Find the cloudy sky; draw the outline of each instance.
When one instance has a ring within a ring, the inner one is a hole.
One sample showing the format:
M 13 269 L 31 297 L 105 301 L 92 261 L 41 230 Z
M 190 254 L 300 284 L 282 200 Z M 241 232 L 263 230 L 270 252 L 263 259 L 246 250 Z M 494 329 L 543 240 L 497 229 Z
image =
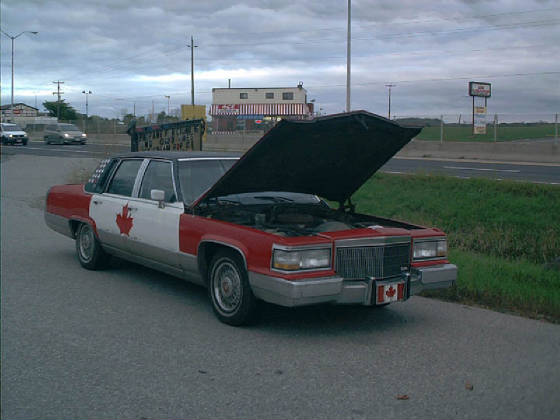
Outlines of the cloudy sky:
M 85 99 L 82 90 L 91 90 L 90 113 L 111 117 L 132 111 L 135 103 L 137 114 L 148 114 L 154 101 L 156 111 L 168 108 L 165 95 L 169 95 L 172 109 L 190 101 L 190 35 L 195 41 L 195 100 L 197 104 L 210 104 L 212 87 L 226 87 L 230 77 L 233 87 L 261 87 L 294 86 L 301 80 L 311 99 L 326 113 L 340 112 L 345 109 L 347 0 L 159 0 L 1 0 L 1 29 L 12 36 L 24 31 L 39 31 L 38 35 L 24 34 L 15 40 L 15 101 L 33 104 L 54 99 L 55 80 L 63 81 L 63 98 L 81 112 L 85 112 Z M 556 0 L 446 0 L 352 0 L 352 108 L 387 114 L 387 84 L 392 82 L 392 115 L 470 114 L 472 101 L 466 96 L 468 80 L 492 82 L 493 95 L 488 104 L 490 113 L 536 115 L 560 113 L 560 3 Z M 10 103 L 11 41 L 2 34 L 1 51 L 1 101 Z

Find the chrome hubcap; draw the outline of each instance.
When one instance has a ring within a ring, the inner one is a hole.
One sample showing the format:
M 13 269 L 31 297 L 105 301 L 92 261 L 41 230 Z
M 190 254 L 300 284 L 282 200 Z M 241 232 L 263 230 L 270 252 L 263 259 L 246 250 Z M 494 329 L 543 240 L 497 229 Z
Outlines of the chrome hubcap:
M 213 291 L 214 297 L 220 309 L 225 312 L 232 312 L 236 310 L 240 303 L 242 295 L 241 280 L 240 275 L 234 265 L 229 262 L 223 262 L 214 270 L 213 279 Z
M 89 226 L 83 226 L 80 232 L 79 247 L 81 256 L 83 260 L 87 261 L 91 260 L 93 251 L 93 246 L 94 242 L 93 233 Z

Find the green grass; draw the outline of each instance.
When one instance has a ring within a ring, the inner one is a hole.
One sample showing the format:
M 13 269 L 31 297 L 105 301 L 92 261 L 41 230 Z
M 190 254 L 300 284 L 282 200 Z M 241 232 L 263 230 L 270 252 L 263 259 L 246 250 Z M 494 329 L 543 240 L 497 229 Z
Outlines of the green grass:
M 451 250 L 449 257 L 451 261 L 459 267 L 458 278 L 456 286 L 450 289 L 437 290 L 424 292 L 423 296 L 434 297 L 454 301 L 477 304 L 500 310 L 510 311 L 536 318 L 545 318 L 556 322 L 560 322 L 560 271 L 547 269 L 542 265 L 532 263 L 525 260 L 509 260 L 461 250 Z
M 497 131 L 497 141 L 507 141 L 525 139 L 550 138 L 554 138 L 554 124 L 518 125 L 502 125 L 498 124 Z M 494 128 L 493 124 L 487 124 L 487 133 L 483 135 L 472 135 L 472 126 L 468 125 L 444 125 L 443 141 L 449 141 L 472 142 L 494 142 Z M 440 141 L 440 126 L 431 126 L 429 127 L 424 127 L 422 131 L 417 137 L 419 140 Z
M 445 291 L 430 292 L 429 295 L 464 302 L 473 302 L 497 308 L 507 309 L 534 316 L 542 316 L 560 322 L 560 271 L 545 267 L 546 263 L 550 263 L 560 256 L 560 187 L 548 185 L 481 179 L 461 179 L 450 177 L 426 175 L 399 175 L 377 174 L 364 185 L 354 196 L 353 200 L 357 205 L 357 211 L 441 228 L 448 234 L 451 261 L 459 266 L 459 276 L 456 288 Z

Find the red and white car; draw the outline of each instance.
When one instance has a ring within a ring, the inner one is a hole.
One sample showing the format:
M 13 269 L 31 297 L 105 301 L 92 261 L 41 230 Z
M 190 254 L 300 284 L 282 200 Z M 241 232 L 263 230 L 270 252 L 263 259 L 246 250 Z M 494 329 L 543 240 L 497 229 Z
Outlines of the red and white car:
M 376 306 L 404 300 L 424 289 L 449 287 L 456 281 L 457 267 L 448 261 L 446 235 L 440 230 L 355 212 L 349 197 L 420 130 L 403 127 L 384 118 L 362 111 L 303 121 L 282 121 L 242 156 L 224 153 L 152 151 L 125 154 L 103 160 L 87 184 L 54 186 L 48 191 L 45 218 L 50 228 L 75 240 L 78 259 L 86 269 L 106 267 L 109 257 L 113 255 L 157 269 L 207 287 L 215 313 L 221 321 L 234 325 L 245 324 L 255 313 L 258 300 L 289 306 L 331 303 Z M 337 209 L 331 208 L 324 199 L 340 203 Z M 385 194 L 400 194 L 396 190 Z

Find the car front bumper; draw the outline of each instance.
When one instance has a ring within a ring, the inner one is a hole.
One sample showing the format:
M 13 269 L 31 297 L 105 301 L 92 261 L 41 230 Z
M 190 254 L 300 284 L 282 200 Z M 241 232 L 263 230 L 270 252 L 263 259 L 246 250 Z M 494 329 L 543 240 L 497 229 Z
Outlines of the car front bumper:
M 249 282 L 253 292 L 256 297 L 265 301 L 287 307 L 300 306 L 322 303 L 353 304 L 359 304 L 369 306 L 375 304 L 375 284 L 382 284 L 385 280 L 377 282 L 373 279 L 349 281 L 337 276 L 291 281 L 272 276 L 249 272 Z M 395 280 L 406 282 L 407 288 L 405 299 L 412 295 L 419 293 L 423 290 L 445 288 L 449 288 L 455 283 L 457 276 L 457 267 L 451 263 L 434 266 L 417 268 Z

